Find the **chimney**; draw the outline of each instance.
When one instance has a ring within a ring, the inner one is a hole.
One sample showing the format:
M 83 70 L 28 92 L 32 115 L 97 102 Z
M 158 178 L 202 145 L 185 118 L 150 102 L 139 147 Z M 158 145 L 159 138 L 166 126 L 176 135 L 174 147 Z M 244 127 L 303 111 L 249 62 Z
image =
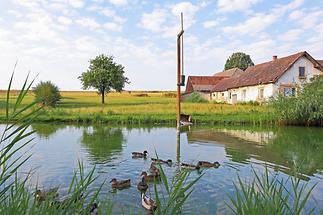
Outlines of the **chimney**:
M 274 55 L 272 61 L 278 60 L 277 59 L 277 55 Z

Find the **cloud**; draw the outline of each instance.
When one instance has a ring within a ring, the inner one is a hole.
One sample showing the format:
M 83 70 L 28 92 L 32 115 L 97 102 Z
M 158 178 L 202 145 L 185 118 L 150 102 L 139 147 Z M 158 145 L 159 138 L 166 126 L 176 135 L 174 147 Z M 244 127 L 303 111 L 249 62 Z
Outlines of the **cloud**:
M 293 29 L 289 30 L 281 35 L 278 36 L 279 39 L 285 42 L 292 42 L 299 39 L 301 34 L 303 33 L 303 30 L 301 29 Z
M 121 31 L 122 27 L 118 24 L 113 22 L 108 22 L 104 24 L 103 27 L 108 30 L 115 31 Z
M 218 0 L 218 4 L 217 4 L 219 12 L 227 12 L 240 11 L 244 11 L 248 9 L 254 5 L 255 4 L 261 1 L 262 0 Z
M 128 4 L 128 1 L 126 0 L 109 0 L 110 3 L 116 6 L 124 6 Z
M 213 28 L 217 26 L 218 26 L 219 22 L 216 20 L 208 20 L 210 21 L 206 21 L 203 23 L 203 27 L 206 28 Z
M 167 18 L 166 11 L 162 9 L 156 9 L 149 13 L 144 13 L 141 18 L 139 25 L 141 27 L 145 29 L 149 30 L 153 32 L 161 32 L 163 29 L 163 25 L 166 21 Z
M 184 15 L 184 27 L 186 30 L 192 26 L 195 22 L 195 17 L 196 13 L 199 9 L 199 7 L 189 2 L 182 2 L 180 3 L 171 5 L 161 8 L 155 8 L 152 12 L 143 14 L 139 23 L 138 26 L 145 29 L 155 33 L 160 33 L 164 37 L 174 37 L 178 32 L 180 28 L 180 15 L 182 11 Z
M 68 25 L 72 24 L 72 20 L 69 18 L 63 16 L 59 16 L 57 19 L 60 24 L 64 25 Z
M 97 29 L 101 27 L 101 25 L 97 22 L 96 21 L 94 18 L 90 18 L 86 17 L 87 18 L 81 18 L 76 20 L 75 22 L 81 26 L 87 28 L 89 28 L 93 30 L 93 29 Z
M 84 1 L 82 0 L 68 0 L 69 4 L 73 7 L 76 8 L 80 8 L 84 6 Z

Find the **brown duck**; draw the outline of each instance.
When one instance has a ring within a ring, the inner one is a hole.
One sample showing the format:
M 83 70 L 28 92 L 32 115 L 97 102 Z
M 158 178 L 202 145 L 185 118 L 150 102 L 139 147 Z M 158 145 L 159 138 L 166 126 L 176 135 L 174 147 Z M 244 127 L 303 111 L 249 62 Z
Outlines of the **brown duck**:
M 137 187 L 139 191 L 145 192 L 148 188 L 148 186 L 146 182 L 145 181 L 144 177 L 143 176 L 141 182 L 138 183 Z
M 141 175 L 145 182 L 150 181 L 151 181 L 158 180 L 156 181 L 160 180 L 160 175 L 148 175 L 147 172 L 145 172 L 145 171 L 141 173 Z
M 198 164 L 198 166 L 203 167 L 211 167 L 218 168 L 220 165 L 220 163 L 216 161 L 216 162 L 213 163 L 205 161 L 199 161 Z
M 141 153 L 142 152 L 132 152 L 132 158 L 147 158 L 148 151 L 147 153 L 146 149 L 145 151 Z
M 158 159 L 154 158 L 151 158 L 151 159 L 153 162 L 163 164 L 172 165 L 172 160 L 171 159 L 165 160 Z
M 181 163 L 181 167 L 185 169 L 194 170 L 199 170 L 200 168 L 200 166 L 198 165 L 194 165 L 185 163 Z
M 112 188 L 121 189 L 129 187 L 131 184 L 131 180 L 129 179 L 125 180 L 121 180 L 119 181 L 115 178 L 114 178 L 110 181 Z
M 155 163 L 151 163 L 150 169 L 149 170 L 151 174 L 152 172 L 152 175 L 159 175 L 160 174 L 160 170 L 153 164 Z
M 58 186 L 57 188 L 53 188 L 46 191 L 37 190 L 35 194 L 36 199 L 39 201 L 43 201 L 47 199 L 48 198 L 54 198 L 58 197 Z

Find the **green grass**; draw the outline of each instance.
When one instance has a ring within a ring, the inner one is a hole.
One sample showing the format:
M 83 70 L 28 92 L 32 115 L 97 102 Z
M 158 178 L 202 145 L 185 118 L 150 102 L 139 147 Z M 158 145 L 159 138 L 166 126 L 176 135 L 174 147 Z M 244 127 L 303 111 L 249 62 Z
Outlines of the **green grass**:
M 103 105 L 100 102 L 100 96 L 94 92 L 61 92 L 62 99 L 56 108 L 44 108 L 37 119 L 40 122 L 106 122 L 118 124 L 136 124 L 159 123 L 165 123 L 174 124 L 176 121 L 176 98 L 174 98 L 172 92 L 137 92 L 109 93 L 106 100 L 107 103 Z M 240 104 L 235 105 L 207 103 L 194 103 L 186 102 L 182 104 L 182 113 L 192 114 L 192 118 L 195 123 L 220 124 L 269 124 L 274 122 L 274 117 L 270 112 L 268 106 L 264 105 Z M 0 92 L 0 120 L 3 120 L 5 115 L 5 101 L 6 91 Z M 28 93 L 23 104 L 28 104 L 34 100 L 33 93 Z M 11 97 L 10 104 L 15 100 L 17 92 L 13 92 Z

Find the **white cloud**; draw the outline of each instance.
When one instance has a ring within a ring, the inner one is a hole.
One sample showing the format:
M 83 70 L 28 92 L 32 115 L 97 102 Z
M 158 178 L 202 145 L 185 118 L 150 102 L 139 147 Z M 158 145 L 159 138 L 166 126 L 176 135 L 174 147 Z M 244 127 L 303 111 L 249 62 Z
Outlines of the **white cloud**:
M 262 0 L 218 0 L 218 10 L 222 12 L 228 12 L 239 11 L 243 11 L 248 9 L 254 5 L 255 4 L 261 1 Z
M 84 6 L 84 1 L 82 0 L 68 0 L 69 4 L 73 7 L 76 8 L 80 8 Z
M 72 24 L 72 20 L 69 18 L 63 16 L 59 16 L 57 19 L 59 23 L 64 25 L 68 25 Z
M 205 21 L 203 24 L 204 28 L 213 28 L 219 25 L 219 22 L 216 20 L 208 20 L 210 21 Z
M 274 14 L 267 14 L 259 13 L 254 16 L 248 19 L 244 22 L 238 24 L 234 26 L 231 26 L 223 27 L 223 31 L 226 33 L 235 34 L 246 34 L 255 35 L 265 29 L 273 23 L 278 19 L 278 15 Z
M 287 42 L 292 42 L 300 38 L 300 36 L 303 32 L 303 30 L 301 29 L 292 29 L 290 30 L 289 30 L 281 35 L 278 36 L 279 39 L 284 41 Z
M 115 31 L 121 31 L 122 28 L 119 24 L 111 22 L 108 22 L 104 24 L 104 25 L 102 26 L 108 30 Z
M 155 32 L 161 32 L 163 29 L 163 24 L 165 23 L 167 15 L 166 16 L 166 11 L 161 9 L 156 9 L 150 13 L 144 13 L 141 18 L 141 20 L 139 24 L 139 26 L 145 29 Z
M 124 6 L 128 4 L 127 0 L 109 0 L 110 3 L 116 6 Z
M 94 29 L 98 29 L 100 26 L 101 25 L 97 22 L 96 21 L 94 18 L 79 18 L 81 19 L 77 19 L 75 22 L 81 26 L 84 27 L 89 28 L 93 30 Z

